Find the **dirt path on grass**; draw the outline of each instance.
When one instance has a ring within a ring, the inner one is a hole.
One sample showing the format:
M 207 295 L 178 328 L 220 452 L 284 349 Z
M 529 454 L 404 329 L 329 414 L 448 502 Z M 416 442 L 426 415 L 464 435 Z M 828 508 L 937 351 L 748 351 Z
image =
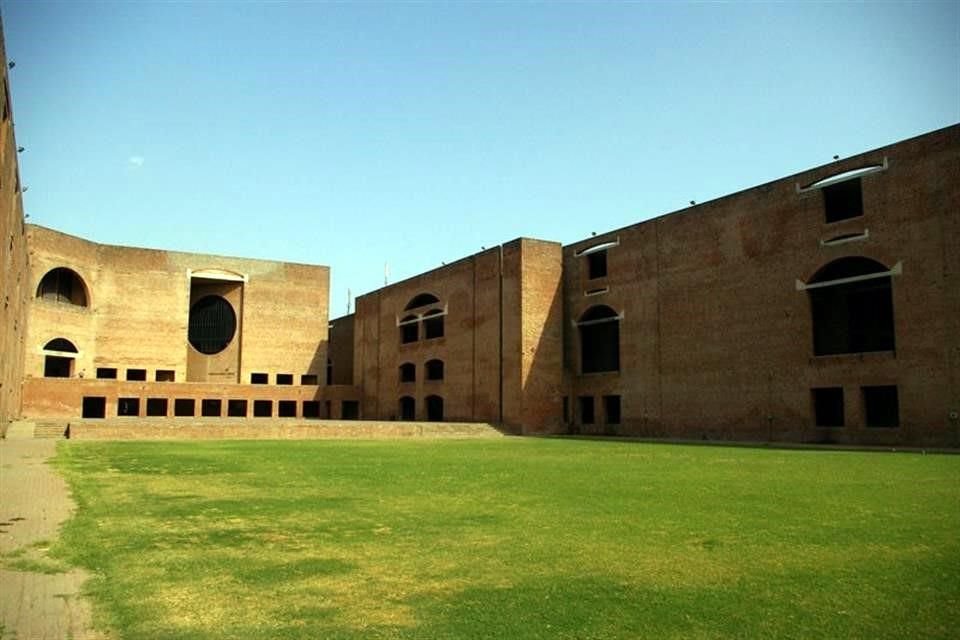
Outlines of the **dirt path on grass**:
M 90 605 L 80 595 L 80 587 L 88 575 L 80 570 L 52 573 L 58 566 L 45 556 L 46 545 L 56 539 L 60 527 L 70 516 L 74 507 L 66 483 L 46 462 L 54 455 L 57 440 L 18 439 L 0 440 L 0 640 L 26 640 L 103 639 L 107 637 L 92 630 Z M 46 567 L 48 572 L 20 571 L 18 567 Z

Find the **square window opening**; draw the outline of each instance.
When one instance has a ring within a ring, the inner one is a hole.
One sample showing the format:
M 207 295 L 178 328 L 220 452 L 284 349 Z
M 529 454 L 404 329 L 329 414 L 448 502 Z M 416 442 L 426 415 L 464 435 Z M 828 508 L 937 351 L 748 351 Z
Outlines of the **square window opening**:
M 174 416 L 179 417 L 195 417 L 195 400 L 193 399 L 178 398 L 174 400 Z
M 267 373 L 251 373 L 251 384 L 268 384 L 268 379 L 269 377 Z
M 289 418 L 296 418 L 297 402 L 292 400 L 282 400 L 278 402 L 278 417 Z
M 82 399 L 82 418 L 91 418 L 100 419 L 105 418 L 106 410 L 106 397 L 98 397 L 84 396 Z
M 306 419 L 320 419 L 320 405 L 319 401 L 303 401 L 302 408 L 302 416 Z
M 343 400 L 341 406 L 341 418 L 345 420 L 355 420 L 359 419 L 359 404 L 357 401 L 347 400 Z
M 118 398 L 117 407 L 117 415 L 120 416 L 135 417 L 139 415 L 140 402 L 139 398 L 134 398 L 127 397 L 123 398 Z
M 98 367 L 96 370 L 96 379 L 117 379 L 117 369 L 115 368 Z
M 272 408 L 273 402 L 270 400 L 254 400 L 253 407 L 253 416 L 256 417 L 267 418 L 272 417 L 273 407 Z
M 175 382 L 175 370 L 161 370 L 157 369 L 155 373 L 155 380 L 158 382 Z
M 247 411 L 248 405 L 247 400 L 241 399 L 229 399 L 227 405 L 228 417 L 239 417 L 243 418 L 247 416 Z
M 222 401 L 219 399 L 203 399 L 201 402 L 201 415 L 204 417 L 220 417 L 222 412 Z
M 852 218 L 863 215 L 862 190 L 860 177 L 838 183 L 822 188 L 826 224 Z
M 131 381 L 146 381 L 147 377 L 146 373 L 146 369 L 126 369 L 126 380 Z
M 293 385 L 293 374 L 276 374 L 276 385 Z
M 866 426 L 872 428 L 895 428 L 899 426 L 899 411 L 898 388 L 894 385 L 876 386 L 862 387 L 863 400 Z
M 166 417 L 168 409 L 168 402 L 166 398 L 148 398 L 146 401 L 146 415 L 150 417 Z

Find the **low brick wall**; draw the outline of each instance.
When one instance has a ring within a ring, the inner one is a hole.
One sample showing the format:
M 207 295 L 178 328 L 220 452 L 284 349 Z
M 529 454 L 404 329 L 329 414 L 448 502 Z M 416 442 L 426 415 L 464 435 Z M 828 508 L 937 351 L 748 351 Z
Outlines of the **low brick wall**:
M 212 419 L 208 420 L 186 419 L 168 419 L 150 420 L 133 418 L 107 420 L 71 421 L 69 425 L 69 438 L 75 440 L 215 440 L 248 439 L 272 440 L 283 439 L 356 439 L 447 438 L 483 438 L 502 437 L 502 433 L 493 426 L 485 423 L 454 423 L 306 420 L 281 420 Z

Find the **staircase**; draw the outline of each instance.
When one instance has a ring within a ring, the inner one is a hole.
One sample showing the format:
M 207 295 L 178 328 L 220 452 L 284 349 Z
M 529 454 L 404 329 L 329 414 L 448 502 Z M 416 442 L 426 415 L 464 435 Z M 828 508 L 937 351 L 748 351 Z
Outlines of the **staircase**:
M 54 439 L 66 437 L 67 426 L 66 422 L 46 421 L 19 420 L 11 422 L 5 435 L 5 439 L 28 439 L 33 438 Z

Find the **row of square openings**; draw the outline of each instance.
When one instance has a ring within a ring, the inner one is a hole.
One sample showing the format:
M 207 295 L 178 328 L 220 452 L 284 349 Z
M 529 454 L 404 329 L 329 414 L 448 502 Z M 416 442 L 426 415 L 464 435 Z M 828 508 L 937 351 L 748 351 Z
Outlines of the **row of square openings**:
M 125 370 L 125 379 L 128 381 L 146 381 L 148 377 L 148 369 L 129 368 Z M 154 379 L 158 382 L 175 382 L 175 370 L 156 369 L 154 373 Z M 96 370 L 96 379 L 118 379 L 118 368 L 98 367 Z
M 279 373 L 275 375 L 275 385 L 294 385 L 294 374 Z M 304 374 L 300 376 L 300 385 L 311 386 L 319 385 L 319 377 L 315 374 Z M 250 374 L 250 380 L 251 384 L 269 384 L 269 374 L 257 372 Z
M 409 312 L 398 321 L 401 344 L 407 344 L 414 343 L 422 339 L 427 340 L 444 337 L 444 318 L 446 311 L 441 308 L 428 308 L 441 303 L 434 294 L 422 293 L 411 299 L 405 307 L 403 312 Z
M 898 389 L 896 385 L 881 385 L 877 386 L 864 386 L 860 387 L 864 426 L 872 428 L 895 428 L 899 426 L 899 408 Z M 811 389 L 811 401 L 813 406 L 814 422 L 817 427 L 841 428 L 846 426 L 844 387 L 824 387 Z
M 427 361 L 424 365 L 424 373 L 426 381 L 442 381 L 444 378 L 444 361 L 437 359 L 433 359 Z M 399 383 L 411 383 L 416 381 L 416 365 L 408 362 L 400 365 L 398 369 Z
M 244 399 L 200 399 L 199 404 L 199 415 L 197 411 L 197 400 L 190 398 L 176 398 L 172 402 L 173 417 L 198 417 L 268 418 L 277 417 L 281 418 L 328 419 L 332 417 L 332 408 L 331 401 L 302 401 L 298 416 L 298 402 L 294 400 L 254 400 L 250 402 Z M 139 397 L 122 397 L 117 399 L 116 417 L 170 417 L 171 404 L 168 398 L 146 398 L 144 404 Z M 105 418 L 107 411 L 107 399 L 101 396 L 84 396 L 82 402 L 82 418 Z M 341 404 L 341 419 L 350 420 L 359 419 L 359 402 L 345 399 Z M 142 404 L 144 412 L 140 413 Z
M 600 406 L 603 414 L 598 416 L 596 398 L 592 396 L 577 396 L 576 416 L 570 416 L 569 397 L 563 397 L 563 417 L 566 424 L 576 423 L 582 425 L 589 425 L 598 424 L 598 420 L 602 420 L 602 424 L 609 425 L 621 425 L 621 395 L 602 395 L 600 399 Z

